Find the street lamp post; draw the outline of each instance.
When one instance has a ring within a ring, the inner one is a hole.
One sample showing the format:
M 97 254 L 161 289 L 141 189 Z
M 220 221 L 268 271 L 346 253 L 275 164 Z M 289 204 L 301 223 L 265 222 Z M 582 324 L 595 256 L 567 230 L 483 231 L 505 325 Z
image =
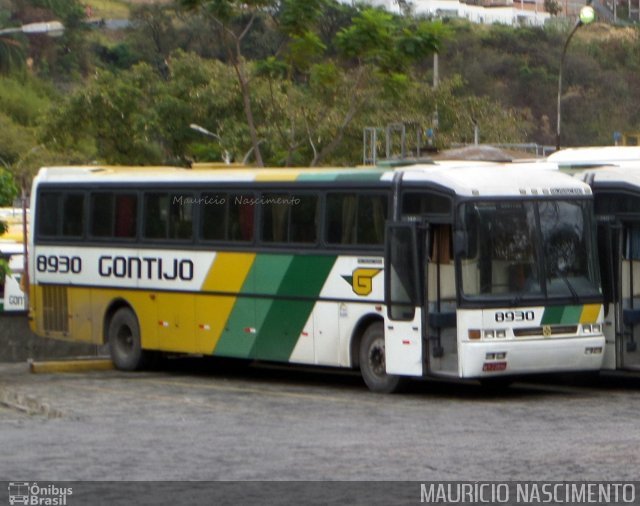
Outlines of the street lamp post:
M 231 154 L 228 150 L 224 149 L 222 138 L 218 134 L 214 133 L 199 125 L 192 122 L 189 126 L 191 129 L 209 137 L 215 138 L 223 149 L 223 153 L 222 158 L 226 165 L 230 165 L 232 158 Z
M 19 27 L 15 27 L 0 29 L 0 36 L 18 33 L 23 33 L 28 35 L 35 34 L 46 34 L 50 36 L 59 36 L 63 34 L 64 30 L 64 25 L 58 21 L 51 21 L 47 22 L 39 22 L 26 24 Z
M 561 140 L 561 109 L 562 87 L 562 76 L 565 58 L 568 46 L 571 39 L 579 27 L 592 22 L 595 18 L 595 10 L 589 5 L 585 5 L 580 11 L 579 17 L 575 25 L 566 40 L 562 51 L 558 79 L 557 113 L 556 144 L 556 150 L 560 150 Z

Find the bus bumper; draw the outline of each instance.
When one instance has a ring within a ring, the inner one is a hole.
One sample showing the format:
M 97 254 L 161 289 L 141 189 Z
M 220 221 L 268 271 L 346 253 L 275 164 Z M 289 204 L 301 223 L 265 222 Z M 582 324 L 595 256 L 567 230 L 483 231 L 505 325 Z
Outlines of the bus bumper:
M 486 342 L 468 342 L 460 343 L 459 355 L 460 359 L 460 375 L 464 378 L 476 378 L 523 374 L 580 371 L 598 371 L 602 366 L 606 341 L 602 335 L 592 337 L 543 339 L 545 340 Z

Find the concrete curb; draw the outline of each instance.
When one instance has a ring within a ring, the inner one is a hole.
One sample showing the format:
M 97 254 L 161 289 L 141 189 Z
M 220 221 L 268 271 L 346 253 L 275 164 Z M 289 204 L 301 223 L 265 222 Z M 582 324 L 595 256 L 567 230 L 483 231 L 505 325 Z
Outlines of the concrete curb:
M 60 373 L 83 372 L 109 370 L 114 369 L 113 362 L 109 359 L 81 358 L 74 358 L 76 359 L 37 362 L 32 360 L 28 361 L 30 372 L 35 374 L 40 373 Z

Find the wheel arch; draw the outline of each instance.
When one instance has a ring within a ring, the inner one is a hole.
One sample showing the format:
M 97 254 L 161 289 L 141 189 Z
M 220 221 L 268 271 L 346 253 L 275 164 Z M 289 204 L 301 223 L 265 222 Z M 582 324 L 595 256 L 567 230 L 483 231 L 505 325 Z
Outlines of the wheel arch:
M 351 367 L 356 369 L 360 367 L 359 356 L 360 344 L 363 336 L 368 327 L 374 323 L 385 321 L 381 314 L 369 313 L 362 316 L 357 323 L 352 332 L 350 344 L 350 357 Z

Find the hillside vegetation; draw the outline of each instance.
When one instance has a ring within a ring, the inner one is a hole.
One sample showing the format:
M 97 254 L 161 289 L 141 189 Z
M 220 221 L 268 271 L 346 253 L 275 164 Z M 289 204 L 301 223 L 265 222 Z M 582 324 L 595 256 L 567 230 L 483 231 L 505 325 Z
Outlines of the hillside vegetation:
M 100 162 L 126 164 L 185 163 L 229 159 L 267 165 L 354 165 L 362 162 L 363 129 L 404 122 L 412 133 L 432 128 L 434 145 L 442 149 L 454 143 L 471 142 L 477 124 L 482 143 L 525 143 L 554 145 L 559 56 L 571 26 L 524 28 L 473 25 L 456 20 L 438 21 L 400 17 L 370 8 L 348 6 L 329 0 L 185 0 L 160 2 L 48 0 L 0 0 L 0 27 L 48 19 L 61 19 L 67 28 L 59 39 L 42 35 L 0 36 L 0 162 L 20 181 L 26 181 L 43 164 Z M 640 40 L 636 28 L 616 28 L 596 23 L 579 29 L 568 50 L 564 76 L 562 146 L 611 144 L 613 132 L 640 129 Z M 130 29 L 114 31 L 86 23 L 87 3 L 95 14 L 119 17 L 124 11 L 131 21 Z M 439 85 L 433 86 L 433 53 L 439 52 Z M 212 133 L 207 137 L 188 125 L 197 123 Z

